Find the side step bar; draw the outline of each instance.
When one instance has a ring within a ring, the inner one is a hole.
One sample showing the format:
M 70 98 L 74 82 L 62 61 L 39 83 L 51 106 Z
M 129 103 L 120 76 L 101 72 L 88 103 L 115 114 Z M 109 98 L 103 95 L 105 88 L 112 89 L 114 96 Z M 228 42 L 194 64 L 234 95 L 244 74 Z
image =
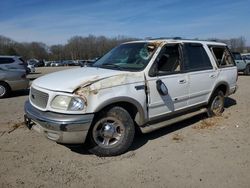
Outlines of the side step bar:
M 190 118 L 199 114 L 201 114 L 207 112 L 207 109 L 206 108 L 202 108 L 202 109 L 193 112 L 178 116 L 174 118 L 154 124 L 147 125 L 143 127 L 140 127 L 142 133 L 148 133 L 153 131 L 170 125 L 176 123 Z

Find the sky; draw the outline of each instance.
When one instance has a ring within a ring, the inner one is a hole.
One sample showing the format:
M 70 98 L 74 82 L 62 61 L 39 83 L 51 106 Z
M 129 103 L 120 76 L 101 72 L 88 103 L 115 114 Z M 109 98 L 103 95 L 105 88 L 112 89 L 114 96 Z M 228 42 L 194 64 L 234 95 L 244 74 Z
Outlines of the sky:
M 151 38 L 168 37 L 197 38 L 203 39 L 212 38 L 218 38 L 225 39 L 243 36 L 246 40 L 247 44 L 250 45 L 250 0 L 154 0 L 0 0 L 0 35 L 3 35 L 19 42 L 29 42 L 34 41 L 43 42 L 49 45 L 56 44 L 65 44 L 72 36 L 88 36 L 89 34 L 99 36 L 115 37 L 119 35 L 130 37 L 140 38 L 153 37 Z

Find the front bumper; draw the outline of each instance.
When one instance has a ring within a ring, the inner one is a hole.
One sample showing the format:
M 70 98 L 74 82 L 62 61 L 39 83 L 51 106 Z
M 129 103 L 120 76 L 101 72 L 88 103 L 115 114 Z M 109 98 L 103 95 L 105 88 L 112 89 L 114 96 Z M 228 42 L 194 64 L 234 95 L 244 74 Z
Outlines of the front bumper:
M 81 115 L 79 114 L 75 115 L 71 114 L 63 114 L 52 112 L 45 111 L 41 111 L 32 106 L 29 101 L 26 101 L 24 106 L 25 114 L 25 122 L 28 127 L 33 129 L 40 133 L 44 134 L 44 136 L 51 140 L 55 141 L 59 143 L 75 144 L 84 143 L 87 136 L 88 131 L 91 125 L 92 121 L 94 117 L 94 114 L 85 114 Z

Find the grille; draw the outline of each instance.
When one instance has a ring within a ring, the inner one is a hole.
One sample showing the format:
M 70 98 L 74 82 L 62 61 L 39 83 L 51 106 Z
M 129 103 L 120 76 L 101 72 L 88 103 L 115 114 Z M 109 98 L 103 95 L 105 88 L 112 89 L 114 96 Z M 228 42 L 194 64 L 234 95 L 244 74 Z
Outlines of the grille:
M 46 108 L 47 103 L 48 101 L 49 95 L 47 93 L 37 90 L 33 88 L 31 88 L 30 93 L 30 99 L 32 103 L 38 107 L 42 108 Z

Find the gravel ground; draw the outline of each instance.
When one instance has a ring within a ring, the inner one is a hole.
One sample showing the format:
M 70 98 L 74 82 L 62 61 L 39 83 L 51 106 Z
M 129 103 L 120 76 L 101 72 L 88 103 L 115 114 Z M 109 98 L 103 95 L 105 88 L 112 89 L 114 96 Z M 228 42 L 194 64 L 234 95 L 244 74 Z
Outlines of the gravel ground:
M 221 117 L 212 118 L 208 118 L 203 114 L 188 120 L 157 131 L 146 135 L 137 135 L 131 149 L 126 153 L 120 156 L 115 157 L 101 158 L 88 153 L 81 145 L 71 146 L 60 145 L 48 140 L 41 135 L 33 131 L 29 131 L 23 124 L 23 104 L 28 98 L 28 90 L 16 92 L 9 98 L 0 100 L 0 187 L 172 187 L 197 187 L 244 188 L 250 188 L 250 182 L 250 113 L 249 109 L 250 99 L 250 77 L 244 76 L 239 76 L 238 84 L 239 86 L 237 93 L 226 99 L 226 106 L 225 111 Z M 37 68 L 37 74 L 28 75 L 31 80 L 44 74 L 66 68 Z

